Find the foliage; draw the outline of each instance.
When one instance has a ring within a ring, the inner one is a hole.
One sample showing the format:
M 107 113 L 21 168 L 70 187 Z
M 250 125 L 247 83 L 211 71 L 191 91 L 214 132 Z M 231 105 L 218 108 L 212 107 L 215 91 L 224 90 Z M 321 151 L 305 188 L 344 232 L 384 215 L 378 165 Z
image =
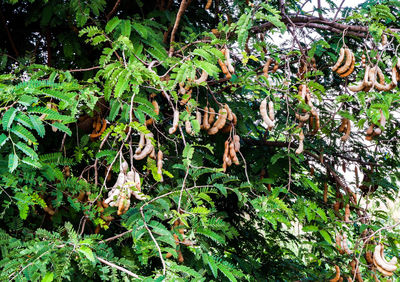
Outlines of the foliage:
M 353 277 L 349 263 L 356 259 L 365 282 L 384 277 L 369 267 L 364 255 L 378 243 L 384 243 L 387 259 L 399 253 L 398 169 L 400 162 L 397 144 L 397 129 L 400 125 L 398 108 L 400 97 L 399 90 L 350 92 L 348 86 L 365 78 L 360 61 L 363 54 L 371 66 L 378 65 L 385 73 L 385 83 L 391 83 L 390 71 L 398 59 L 400 5 L 395 1 L 366 1 L 356 7 L 339 7 L 337 1 L 326 1 L 325 7 L 303 6 L 303 1 L 214 1 L 208 10 L 202 1 L 106 1 L 10 0 L 1 5 L 0 14 L 4 31 L 0 46 L 0 222 L 0 280 L 33 281 L 71 280 L 220 281 L 325 281 L 333 278 L 336 264 L 345 278 Z M 124 160 L 140 175 L 140 183 L 121 185 L 142 196 L 143 200 L 132 197 L 129 209 L 122 215 L 119 208 L 102 204 L 116 181 Z M 226 131 L 209 136 L 195 117 L 198 111 L 204 115 L 204 106 L 221 109 L 226 103 L 236 115 L 238 122 Z M 343 45 L 355 52 L 356 68 L 345 80 L 331 70 Z M 316 133 L 300 123 L 295 114 L 310 112 L 312 108 L 301 95 L 300 86 L 309 88 L 322 127 Z M 149 137 L 148 142 L 164 155 L 162 173 L 159 173 L 157 160 L 147 157 L 141 160 L 133 159 L 141 134 Z M 239 165 L 223 169 L 224 142 L 236 134 L 240 136 Z M 264 98 L 274 103 L 275 127 L 269 130 L 264 127 L 259 109 Z M 222 48 L 229 49 L 235 70 L 230 79 L 218 67 L 225 59 Z M 335 242 L 337 234 L 346 234 L 352 254 L 340 254 Z M 338 130 L 343 118 L 349 119 L 352 126 L 350 138 L 344 143 Z M 372 123 L 383 132 L 371 141 L 364 140 L 366 128 Z M 263 67 L 270 57 L 279 65 L 278 71 L 263 75 Z M 169 134 L 175 110 L 180 112 L 178 131 Z M 296 155 L 301 127 L 305 131 L 304 152 Z M 346 204 L 350 205 L 350 221 L 343 218 Z M 204 71 L 209 75 L 205 82 L 195 83 Z M 388 44 L 381 45 L 382 34 L 388 37 Z M 184 130 L 187 123 L 192 127 L 192 134 Z M 309 66 L 302 74 L 301 66 Z M 380 124 L 383 116 L 388 122 Z

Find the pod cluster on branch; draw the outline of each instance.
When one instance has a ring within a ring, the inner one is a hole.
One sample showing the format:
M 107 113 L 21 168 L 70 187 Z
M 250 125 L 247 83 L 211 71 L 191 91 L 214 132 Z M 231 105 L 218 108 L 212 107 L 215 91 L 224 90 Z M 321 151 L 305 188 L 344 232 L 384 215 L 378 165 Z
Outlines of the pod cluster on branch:
M 118 215 L 124 214 L 129 208 L 131 195 L 133 195 L 136 199 L 141 200 L 145 200 L 146 198 L 142 192 L 141 194 L 141 184 L 140 177 L 138 172 L 132 170 L 128 172 L 129 166 L 127 162 L 123 161 L 120 166 L 120 171 L 116 182 L 108 194 L 108 198 L 103 203 L 113 206 L 118 207 Z M 136 187 L 133 190 L 132 187 Z
M 383 251 L 384 249 L 383 245 L 379 244 L 375 248 L 373 255 L 373 263 L 379 272 L 384 276 L 392 276 L 393 272 L 397 270 L 397 265 L 396 267 L 397 261 L 397 257 L 393 257 L 390 261 L 386 261 Z
M 104 118 L 100 118 L 100 117 L 98 114 L 97 116 L 93 121 L 93 131 L 90 135 L 90 138 L 93 142 L 96 138 L 100 137 L 105 130 L 107 126 L 107 122 Z
M 224 148 L 223 161 L 223 165 L 222 167 L 224 172 L 226 171 L 227 167 L 231 166 L 233 162 L 233 164 L 238 165 L 240 164 L 236 153 L 239 152 L 240 148 L 240 138 L 238 135 L 234 135 L 232 139 L 230 137 L 229 139 L 225 141 Z
M 343 78 L 348 76 L 354 71 L 355 63 L 355 57 L 353 53 L 350 49 L 346 47 L 341 47 L 339 57 L 336 63 L 332 68 L 332 71 L 335 71 L 339 76 Z
M 345 234 L 344 233 L 342 237 L 342 235 L 338 233 L 337 235 L 336 233 L 336 246 L 340 254 L 345 254 L 345 253 L 349 255 L 353 253 L 349 248 L 348 244 L 347 235 Z
M 266 98 L 261 102 L 260 107 L 260 113 L 264 122 L 266 125 L 268 130 L 272 130 L 275 125 L 274 121 L 275 117 L 274 110 L 274 105 L 272 101 L 271 100 L 268 104 L 268 111 L 267 108 L 267 100 Z

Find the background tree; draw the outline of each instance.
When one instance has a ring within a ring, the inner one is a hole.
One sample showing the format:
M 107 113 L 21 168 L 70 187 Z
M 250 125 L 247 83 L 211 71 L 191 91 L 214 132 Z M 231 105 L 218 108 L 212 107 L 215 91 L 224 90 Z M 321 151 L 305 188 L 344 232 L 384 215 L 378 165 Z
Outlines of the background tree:
M 22 281 L 83 280 L 156 280 L 235 281 L 240 280 L 267 281 L 324 280 L 373 281 L 390 276 L 399 279 L 395 257 L 399 252 L 398 168 L 400 163 L 397 142 L 400 66 L 398 59 L 400 5 L 395 1 L 367 1 L 354 8 L 346 7 L 348 1 L 227 1 L 165 0 L 149 1 L 22 1 L 2 1 L 0 15 L 3 31 L 0 35 L 1 74 L 0 79 L 0 194 L 2 206 L 0 212 L 1 279 Z

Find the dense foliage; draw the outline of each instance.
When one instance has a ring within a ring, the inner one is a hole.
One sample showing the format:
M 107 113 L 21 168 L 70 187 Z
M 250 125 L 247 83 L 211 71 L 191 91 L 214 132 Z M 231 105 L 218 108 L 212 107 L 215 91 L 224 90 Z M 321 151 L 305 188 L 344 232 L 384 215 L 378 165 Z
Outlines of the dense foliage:
M 388 279 L 366 258 L 380 243 L 387 261 L 398 254 L 400 216 L 397 185 L 400 161 L 397 143 L 398 138 L 400 94 L 395 73 L 398 59 L 400 4 L 396 1 L 368 0 L 356 7 L 347 7 L 349 1 L 274 1 L 206 1 L 190 0 L 114 1 L 8 0 L 1 4 L 0 65 L 0 223 L 0 280 L 35 281 L 69 280 L 106 281 L 134 280 L 197 281 L 326 281 L 335 277 L 337 265 L 344 280 L 371 281 Z M 394 87 L 380 91 L 378 85 L 352 92 L 349 87 L 362 81 L 367 68 L 379 66 L 384 76 L 378 83 Z M 338 59 L 341 48 L 346 46 L 353 52 L 355 69 L 348 77 L 342 77 L 330 69 Z M 218 114 L 219 123 L 230 107 L 238 122 L 230 117 L 215 135 L 204 128 L 203 117 L 212 107 Z M 262 101 L 273 106 L 274 125 L 268 128 L 259 112 Z M 235 143 L 237 161 L 224 148 L 240 136 L 240 150 Z M 226 58 L 221 50 L 229 51 L 234 69 L 220 70 Z M 173 118 L 180 117 L 177 129 L 173 134 Z M 158 156 L 137 157 L 145 150 Z M 398 281 L 400 272 L 395 270 L 392 279 Z M 113 203 L 105 204 L 111 190 Z M 369 126 L 376 133 L 365 134 Z M 199 83 L 200 74 L 209 76 Z M 145 136 L 146 148 L 139 141 Z M 230 160 L 240 164 L 226 166 Z M 298 149 L 304 138 L 304 150 Z

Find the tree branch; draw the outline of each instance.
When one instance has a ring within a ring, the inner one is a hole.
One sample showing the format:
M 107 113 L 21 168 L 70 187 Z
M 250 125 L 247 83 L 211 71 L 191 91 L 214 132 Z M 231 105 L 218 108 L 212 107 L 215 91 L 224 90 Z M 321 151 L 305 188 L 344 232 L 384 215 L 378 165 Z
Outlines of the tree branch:
M 367 26 L 354 25 L 344 24 L 338 23 L 334 21 L 313 16 L 295 15 L 283 15 L 282 21 L 287 25 L 292 25 L 293 24 L 297 27 L 306 27 L 318 29 L 326 30 L 337 33 L 343 33 L 346 29 L 346 35 L 351 35 L 364 38 L 368 37 L 369 32 Z M 275 27 L 271 22 L 268 22 L 254 27 L 250 30 L 254 33 L 264 32 Z M 393 31 L 398 31 L 398 29 L 390 29 Z

